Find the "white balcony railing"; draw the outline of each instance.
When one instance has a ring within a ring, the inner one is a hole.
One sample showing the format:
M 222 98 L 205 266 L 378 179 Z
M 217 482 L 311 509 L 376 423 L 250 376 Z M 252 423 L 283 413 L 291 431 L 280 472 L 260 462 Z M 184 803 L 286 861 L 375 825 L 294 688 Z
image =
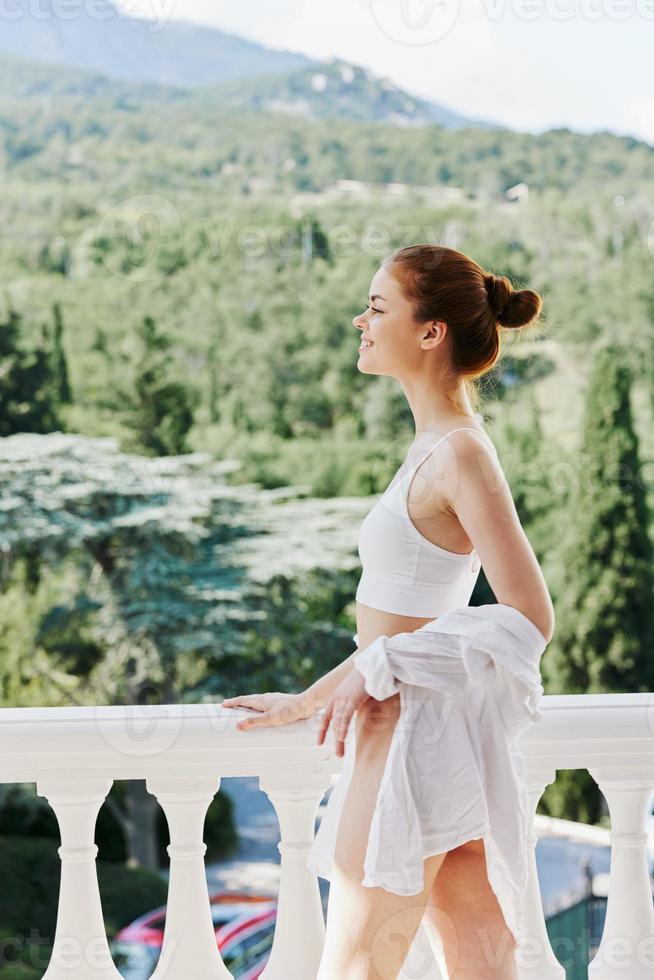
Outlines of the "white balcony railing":
M 119 980 L 105 934 L 95 863 L 94 829 L 98 812 L 114 780 L 142 778 L 165 812 L 169 830 L 170 871 L 165 935 L 154 980 L 229 980 L 217 946 L 210 911 L 204 864 L 203 826 L 206 812 L 223 776 L 258 776 L 279 818 L 281 866 L 275 938 L 262 980 L 312 980 L 316 975 L 324 939 L 324 923 L 317 879 L 305 866 L 320 800 L 343 764 L 333 753 L 331 730 L 325 745 L 316 745 L 319 717 L 278 727 L 236 731 L 235 722 L 250 712 L 202 705 L 122 706 L 0 709 L 0 782 L 35 782 L 38 794 L 47 798 L 56 815 L 61 833 L 61 879 L 54 949 L 44 980 Z M 610 809 L 612 850 L 608 905 L 602 943 L 588 970 L 591 980 L 649 980 L 654 976 L 654 914 L 647 859 L 645 825 L 647 799 L 654 788 L 654 694 L 544 696 L 542 719 L 521 741 L 533 810 L 558 769 L 587 769 L 598 783 Z M 536 836 L 532 829 L 527 917 L 530 938 L 518 950 L 521 980 L 563 980 L 566 973 L 554 955 L 547 936 L 538 883 L 535 856 Z M 2 888 L 21 886 L 3 881 Z

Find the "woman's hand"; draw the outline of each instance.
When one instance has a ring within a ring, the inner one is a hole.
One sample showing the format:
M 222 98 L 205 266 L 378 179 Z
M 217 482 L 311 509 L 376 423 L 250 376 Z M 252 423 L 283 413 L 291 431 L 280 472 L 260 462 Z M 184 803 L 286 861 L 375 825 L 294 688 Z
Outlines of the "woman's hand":
M 288 694 L 280 692 L 245 695 L 225 699 L 217 705 L 230 708 L 237 707 L 253 708 L 261 714 L 239 721 L 235 727 L 241 730 L 254 727 L 287 724 L 294 721 L 311 717 L 318 709 L 318 705 L 312 703 L 301 694 Z
M 348 675 L 336 688 L 327 702 L 317 743 L 322 744 L 331 722 L 333 722 L 333 732 L 336 744 L 336 756 L 343 757 L 345 749 L 344 743 L 351 720 L 355 712 L 370 696 L 365 689 L 365 677 L 354 667 Z

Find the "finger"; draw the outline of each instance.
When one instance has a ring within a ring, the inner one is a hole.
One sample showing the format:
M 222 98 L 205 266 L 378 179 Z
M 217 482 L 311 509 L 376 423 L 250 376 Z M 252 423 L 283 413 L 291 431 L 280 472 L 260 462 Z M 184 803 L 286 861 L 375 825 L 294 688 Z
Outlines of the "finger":
M 328 729 L 333 710 L 333 705 L 328 705 L 325 711 L 318 737 L 317 742 L 318 745 L 322 745 Z
M 235 696 L 233 697 L 224 699 L 223 701 L 219 703 L 219 706 L 234 707 L 240 705 L 244 700 L 244 696 Z
M 347 702 L 341 701 L 335 705 L 333 716 L 333 730 L 335 738 L 340 738 L 340 734 L 347 711 Z
M 329 728 L 333 707 L 330 704 L 326 709 L 322 719 L 317 741 L 318 745 L 323 743 L 327 732 Z
M 331 725 L 332 733 L 332 739 L 336 746 L 336 725 L 338 706 L 334 703 L 330 706 L 329 713 L 329 717 L 325 719 L 326 722 L 324 735 L 326 735 L 329 725 Z
M 265 708 L 255 696 L 236 696 L 232 698 L 225 699 L 219 706 L 232 707 L 240 707 L 238 706 L 253 708 L 254 710 L 261 711 L 265 710 Z
M 334 722 L 334 737 L 337 743 L 337 754 L 344 755 L 345 741 L 353 712 L 350 703 L 344 705 Z
M 248 729 L 254 727 L 263 726 L 271 722 L 271 713 L 266 711 L 257 717 L 246 718 L 238 722 L 236 726 L 239 730 Z

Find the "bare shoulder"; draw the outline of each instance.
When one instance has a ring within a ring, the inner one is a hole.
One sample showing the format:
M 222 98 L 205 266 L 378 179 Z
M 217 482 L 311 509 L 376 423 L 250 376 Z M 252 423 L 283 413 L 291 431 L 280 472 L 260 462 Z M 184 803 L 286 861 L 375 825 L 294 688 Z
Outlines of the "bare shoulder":
M 455 515 L 471 542 L 482 564 L 486 578 L 497 600 L 519 609 L 531 620 L 549 641 L 554 628 L 554 613 L 552 601 L 535 553 L 520 522 L 511 490 L 494 446 L 484 435 L 465 430 L 452 432 L 445 441 L 450 447 L 449 463 L 441 466 L 444 477 L 448 511 Z
M 466 428 L 451 430 L 440 442 L 423 466 L 424 470 L 421 492 L 422 504 L 454 513 L 453 502 L 460 492 L 462 482 L 466 484 L 469 492 L 479 495 L 494 491 L 501 487 L 505 488 L 507 482 L 496 449 L 489 435 L 482 429 L 472 431 Z
M 473 431 L 467 428 L 451 431 L 443 442 L 444 457 L 440 457 L 442 462 L 449 460 L 443 468 L 444 472 L 443 488 L 450 500 L 462 479 L 476 484 L 480 490 L 486 485 L 495 485 L 499 481 L 504 484 L 506 479 L 497 450 L 491 438 L 485 430 L 480 429 Z
M 454 429 L 449 432 L 446 440 L 457 452 L 475 456 L 484 451 L 497 458 L 497 451 L 494 443 L 488 432 L 480 427 L 478 428 L 467 427 Z

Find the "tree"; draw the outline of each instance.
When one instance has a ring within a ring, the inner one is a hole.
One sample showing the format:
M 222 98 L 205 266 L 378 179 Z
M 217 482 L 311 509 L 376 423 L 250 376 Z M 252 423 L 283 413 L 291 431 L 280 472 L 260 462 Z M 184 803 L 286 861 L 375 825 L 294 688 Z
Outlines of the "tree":
M 76 564 L 79 592 L 44 613 L 18 649 L 11 631 L 0 631 L 0 689 L 17 701 L 28 689 L 31 702 L 49 686 L 58 703 L 110 704 L 177 703 L 215 695 L 222 697 L 249 672 L 243 656 L 247 644 L 253 645 L 252 631 L 275 614 L 276 604 L 261 608 L 261 587 L 281 575 L 283 581 L 312 570 L 351 570 L 357 567 L 356 530 L 367 500 L 319 501 L 296 499 L 293 488 L 269 491 L 250 485 L 233 488 L 223 480 L 233 461 L 215 461 L 207 454 L 157 459 L 117 452 L 117 440 L 98 441 L 71 434 L 52 436 L 13 436 L 0 442 L 0 481 L 8 505 L 0 509 L 0 549 L 18 564 L 37 547 L 49 570 Z M 128 781 L 121 823 L 133 858 L 147 864 L 153 860 L 156 801 L 133 781 Z M 298 652 L 293 658 L 295 676 L 303 683 L 310 666 L 307 647 L 294 639 Z M 4 649 L 12 653 L 11 674 L 22 674 L 22 684 L 3 678 Z M 324 652 L 316 643 L 312 656 Z M 16 612 L 17 628 L 24 619 Z M 120 806 L 112 812 L 121 820 Z
M 70 404 L 72 400 L 72 394 L 69 381 L 67 362 L 63 346 L 63 331 L 64 327 L 60 304 L 55 302 L 52 306 L 54 325 L 52 360 L 53 381 L 58 400 L 62 404 Z
M 220 401 L 219 397 L 220 391 L 220 386 L 218 378 L 220 363 L 218 355 L 218 345 L 215 340 L 210 346 L 207 353 L 207 368 L 209 377 L 208 396 L 208 410 L 209 420 L 211 424 L 216 424 L 221 420 Z
M 52 367 L 51 351 L 47 347 L 48 338 L 45 332 L 40 346 L 27 351 L 21 344 L 22 316 L 11 307 L 7 313 L 0 321 L 0 437 L 20 432 L 47 433 L 63 427 L 57 412 L 57 387 Z
M 193 423 L 193 414 L 198 402 L 198 393 L 189 386 L 168 378 L 172 363 L 172 357 L 169 352 L 170 340 L 158 330 L 153 318 L 146 315 L 136 329 L 142 347 L 136 362 L 131 391 L 124 393 L 130 414 L 128 424 L 137 432 L 140 445 L 158 455 L 174 455 L 187 452 L 186 437 Z
M 652 543 L 648 533 L 648 515 L 630 403 L 630 373 L 622 366 L 620 348 L 603 345 L 595 355 L 589 379 L 576 494 L 571 507 L 574 519 L 561 559 L 566 573 L 557 609 L 557 676 L 562 690 L 573 693 L 644 692 L 654 690 L 654 659 L 651 654 L 654 638 L 654 579 Z
M 547 663 L 548 672 L 560 693 L 648 692 L 654 689 L 654 604 L 653 551 L 649 533 L 645 493 L 641 480 L 637 437 L 633 425 L 630 402 L 631 373 L 624 367 L 620 347 L 604 345 L 595 352 L 589 379 L 576 488 L 570 507 L 571 517 L 562 531 L 563 545 L 561 559 L 563 577 L 557 602 L 557 624 L 553 647 Z M 566 769 L 546 792 L 543 802 L 548 813 L 595 822 L 602 808 L 600 790 L 589 773 Z
M 319 220 L 314 216 L 302 219 L 299 223 L 301 229 L 302 245 L 302 260 L 304 264 L 311 264 L 317 257 L 331 264 L 333 260 L 328 237 L 324 231 Z

